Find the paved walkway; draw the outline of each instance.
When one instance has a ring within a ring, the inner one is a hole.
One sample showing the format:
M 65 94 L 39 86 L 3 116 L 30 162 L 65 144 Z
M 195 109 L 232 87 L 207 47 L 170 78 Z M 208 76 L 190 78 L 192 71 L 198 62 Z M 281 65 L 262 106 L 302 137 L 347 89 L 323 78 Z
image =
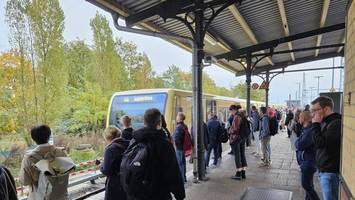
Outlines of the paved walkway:
M 246 174 L 247 179 L 242 181 L 234 180 L 230 178 L 235 172 L 234 157 L 227 154 L 224 158 L 220 167 L 213 170 L 208 174 L 210 180 L 199 184 L 194 184 L 186 189 L 187 200 L 197 200 L 201 199 L 208 200 L 235 200 L 240 199 L 245 190 L 249 187 L 271 188 L 292 191 L 293 193 L 293 200 L 299 200 L 304 199 L 304 192 L 301 186 L 300 173 L 294 153 L 290 150 L 290 141 L 286 136 L 286 132 L 281 132 L 276 136 L 272 137 L 271 142 L 272 151 L 271 155 L 272 165 L 268 168 L 262 168 L 256 167 L 260 160 L 252 155 L 251 154 L 253 147 L 246 151 L 248 165 L 248 169 Z M 320 195 L 318 181 L 316 174 L 314 180 L 319 195 Z
M 211 180 L 197 184 L 191 184 L 192 175 L 192 171 L 190 170 L 187 174 L 190 180 L 186 185 L 186 192 L 187 200 L 239 200 L 248 187 L 271 188 L 292 191 L 293 193 L 293 200 L 300 200 L 304 199 L 304 192 L 301 186 L 300 173 L 296 160 L 295 155 L 290 148 L 290 142 L 285 131 L 277 135 L 272 137 L 271 142 L 272 151 L 271 155 L 272 165 L 268 168 L 262 168 L 256 167 L 260 161 L 260 159 L 253 156 L 251 153 L 254 147 L 246 151 L 248 165 L 248 169 L 246 174 L 247 179 L 242 181 L 234 180 L 230 178 L 235 172 L 234 157 L 227 154 L 228 149 L 228 145 L 224 145 L 224 155 L 221 165 L 217 168 L 210 171 L 208 176 Z M 93 200 L 104 199 L 104 194 L 101 193 L 90 198 L 88 198 Z M 320 196 L 318 180 L 315 174 L 314 182 Z M 192 168 L 192 165 L 188 164 L 188 169 Z

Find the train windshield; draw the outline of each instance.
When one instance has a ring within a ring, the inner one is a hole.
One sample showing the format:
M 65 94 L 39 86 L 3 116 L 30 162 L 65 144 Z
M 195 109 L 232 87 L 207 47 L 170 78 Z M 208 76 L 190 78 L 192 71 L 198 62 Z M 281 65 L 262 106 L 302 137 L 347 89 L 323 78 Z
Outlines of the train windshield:
M 115 96 L 112 101 L 111 109 L 110 113 L 109 124 L 117 127 L 122 129 L 122 125 L 120 122 L 120 118 L 124 115 L 129 115 L 132 119 L 132 128 L 137 129 L 143 127 L 143 118 L 145 110 L 152 108 L 158 108 L 163 115 L 165 113 L 165 109 L 167 97 L 167 93 L 157 93 L 155 94 L 143 94 L 127 95 L 123 95 Z

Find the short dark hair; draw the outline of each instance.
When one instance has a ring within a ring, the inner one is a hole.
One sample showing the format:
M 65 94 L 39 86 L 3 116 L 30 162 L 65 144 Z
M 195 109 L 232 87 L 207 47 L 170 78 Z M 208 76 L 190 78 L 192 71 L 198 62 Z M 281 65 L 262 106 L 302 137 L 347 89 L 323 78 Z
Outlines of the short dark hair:
M 34 127 L 32 127 L 30 133 L 31 131 L 31 137 L 36 143 L 37 144 L 43 144 L 48 143 L 51 134 L 51 130 L 49 126 L 47 125 L 39 125 Z
M 317 98 L 310 103 L 313 105 L 317 104 L 315 103 L 320 103 L 318 104 L 322 107 L 320 108 L 330 107 L 332 110 L 334 106 L 334 104 L 333 100 L 329 97 L 325 96 L 321 96 Z
M 230 112 L 232 110 L 238 110 L 242 108 L 240 105 L 234 105 L 234 104 L 230 106 L 229 108 Z
M 267 108 L 265 107 L 260 107 L 260 111 L 264 114 L 267 113 Z
M 257 109 L 256 106 L 253 105 L 252 108 L 252 110 L 256 110 Z
M 161 114 L 159 110 L 155 108 L 151 108 L 151 109 L 146 110 L 144 116 L 144 122 L 146 126 L 155 128 L 161 121 Z

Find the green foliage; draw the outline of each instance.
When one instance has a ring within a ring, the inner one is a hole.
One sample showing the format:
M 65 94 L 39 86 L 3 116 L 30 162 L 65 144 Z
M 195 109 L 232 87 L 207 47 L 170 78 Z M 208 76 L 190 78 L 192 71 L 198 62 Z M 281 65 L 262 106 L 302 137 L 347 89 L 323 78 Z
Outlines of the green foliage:
M 246 83 L 242 82 L 240 82 L 240 83 L 232 88 L 232 93 L 234 97 L 237 97 L 241 99 L 246 99 L 247 94 L 246 93 Z M 265 90 L 255 90 L 251 89 L 251 98 L 252 100 L 261 101 L 265 101 Z
M 97 156 L 95 151 L 91 149 L 87 150 L 80 151 L 76 150 L 73 150 L 69 155 L 73 160 L 76 163 L 78 163 L 90 160 L 96 159 L 96 155 Z

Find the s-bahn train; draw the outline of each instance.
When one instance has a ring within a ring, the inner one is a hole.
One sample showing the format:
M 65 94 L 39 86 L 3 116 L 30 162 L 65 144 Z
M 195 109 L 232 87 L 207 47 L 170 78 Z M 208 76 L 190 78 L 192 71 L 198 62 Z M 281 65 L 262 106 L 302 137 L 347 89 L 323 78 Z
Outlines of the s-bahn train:
M 122 129 L 120 118 L 124 115 L 129 115 L 132 119 L 132 125 L 134 129 L 137 129 L 143 127 L 143 116 L 146 109 L 153 108 L 159 109 L 164 116 L 167 123 L 167 128 L 171 131 L 173 131 L 175 127 L 175 119 L 178 112 L 184 112 L 186 116 L 185 124 L 189 127 L 191 127 L 192 121 L 192 108 L 193 100 L 191 91 L 187 91 L 175 89 L 144 89 L 140 90 L 133 90 L 114 93 L 109 104 L 106 126 L 115 126 Z M 229 114 L 229 106 L 233 104 L 237 105 L 241 105 L 244 110 L 246 106 L 246 100 L 228 97 L 219 96 L 208 94 L 203 94 L 203 120 L 206 121 L 209 113 L 213 113 L 217 114 L 219 120 L 224 122 L 227 121 Z M 254 105 L 258 108 L 266 104 L 263 102 L 251 101 L 251 105 Z

